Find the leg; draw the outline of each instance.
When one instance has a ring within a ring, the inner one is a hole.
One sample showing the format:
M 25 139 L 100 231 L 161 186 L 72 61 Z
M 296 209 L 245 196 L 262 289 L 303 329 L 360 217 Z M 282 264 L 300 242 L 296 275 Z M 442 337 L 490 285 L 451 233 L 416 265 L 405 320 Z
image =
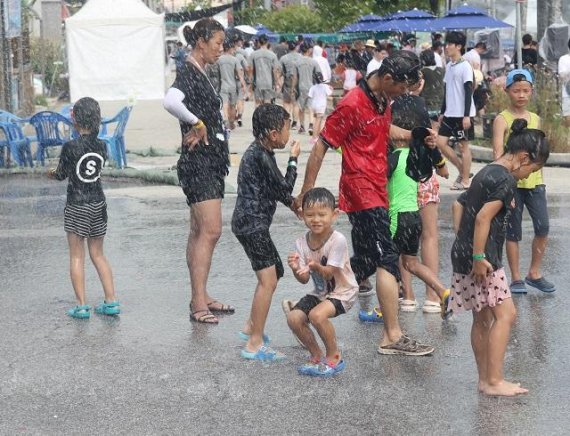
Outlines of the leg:
M 532 251 L 531 262 L 528 274 L 528 277 L 532 279 L 537 279 L 542 277 L 541 270 L 542 261 L 544 256 L 547 245 L 548 237 L 546 236 L 534 236 L 532 243 Z
M 516 310 L 511 298 L 505 300 L 491 309 L 494 319 L 494 321 L 489 332 L 487 347 L 487 383 L 483 390 L 485 394 L 493 396 L 513 396 L 529 392 L 518 384 L 505 381 L 503 373 L 505 353 L 510 335 L 511 328 L 516 318 Z
M 494 320 L 491 309 L 489 307 L 485 307 L 479 312 L 473 311 L 473 322 L 471 332 L 471 344 L 474 355 L 476 361 L 479 379 L 478 384 L 478 389 L 481 393 L 487 386 L 488 375 L 487 374 L 487 360 L 488 362 L 487 353 L 489 346 L 489 333 Z
M 529 191 L 525 197 L 525 204 L 533 223 L 534 233 L 534 238 L 532 242 L 532 255 L 530 268 L 527 277 L 534 279 L 538 279 L 542 277 L 541 270 L 542 261 L 545 253 L 548 239 L 549 229 L 549 218 L 547 206 L 546 193 L 544 185 L 537 185 L 534 189 Z
M 427 285 L 434 289 L 440 298 L 445 290 L 446 289 L 435 274 L 426 266 L 419 262 L 417 256 L 406 255 L 402 255 L 402 262 L 405 269 L 422 280 Z
M 422 224 L 421 247 L 421 255 L 422 263 L 428 267 L 435 275 L 437 278 L 439 270 L 439 254 L 438 231 L 437 221 L 438 221 L 438 203 L 429 203 L 420 210 Z M 440 303 L 439 302 L 438 296 L 430 286 L 426 284 L 426 300 Z
M 506 250 L 507 258 L 511 275 L 511 282 L 521 281 L 519 250 L 519 242 L 522 238 L 522 221 L 524 205 L 526 197 L 526 190 L 516 188 L 514 197 L 515 207 L 509 215 L 506 232 Z
M 191 299 L 192 311 L 196 312 L 209 310 L 207 304 L 212 300 L 207 292 L 207 282 L 211 264 L 214 249 L 221 234 L 221 199 L 215 199 L 196 203 L 191 206 L 191 227 L 187 247 L 187 262 L 190 274 L 192 295 Z
M 456 154 L 455 150 L 448 145 L 449 137 L 442 136 L 438 136 L 437 141 L 437 146 L 441 152 L 458 170 L 461 174 L 462 168 L 462 162 L 460 158 Z
M 323 117 L 321 114 L 316 114 L 315 112 L 315 120 L 313 128 L 313 137 L 316 142 L 317 137 L 318 138 L 321 128 Z
M 518 241 L 506 240 L 506 251 L 509 267 L 511 274 L 511 278 L 512 282 L 519 281 L 521 280 L 520 266 L 519 245 Z
M 287 315 L 287 322 L 292 331 L 299 339 L 305 347 L 310 352 L 312 361 L 317 362 L 321 360 L 322 356 L 322 351 L 319 346 L 314 335 L 314 334 L 309 325 L 309 318 L 302 310 L 294 309 Z
M 97 271 L 104 290 L 105 302 L 110 303 L 116 300 L 112 271 L 110 264 L 104 255 L 103 250 L 103 245 L 104 237 L 97 237 L 95 238 L 88 238 L 87 243 L 90 257 Z
M 340 353 L 337 346 L 336 336 L 334 327 L 330 320 L 332 318 L 336 315 L 336 309 L 333 303 L 329 300 L 325 300 L 317 305 L 314 309 L 309 312 L 309 322 L 315 327 L 325 346 L 326 356 L 327 361 L 336 364 L 341 360 Z
M 302 108 L 300 105 L 299 107 L 298 114 L 299 128 L 303 127 L 304 128 L 305 110 L 305 108 Z
M 384 346 L 392 343 L 398 341 L 402 334 L 398 319 L 398 283 L 395 276 L 383 268 L 377 268 L 376 290 L 384 321 L 383 326 L 383 335 L 379 346 Z
M 255 292 L 252 304 L 250 317 L 251 325 L 251 335 L 245 347 L 247 351 L 254 352 L 258 350 L 263 344 L 263 334 L 268 313 L 274 292 L 276 288 L 278 280 L 275 265 L 256 271 L 258 282 Z
M 412 286 L 412 275 L 407 270 L 404 266 L 403 261 L 403 255 L 401 255 L 399 261 L 401 278 L 401 282 L 403 293 L 403 300 L 415 301 L 415 297 Z
M 85 261 L 84 238 L 74 233 L 68 232 L 67 235 L 68 243 L 70 251 L 70 274 L 72 285 L 74 289 L 78 305 L 85 305 L 85 280 L 84 267 Z
M 461 154 L 461 166 L 460 171 L 462 179 L 461 183 L 465 186 L 469 186 L 470 180 L 470 173 L 472 162 L 472 157 L 471 152 L 468 141 L 460 141 L 459 145 Z

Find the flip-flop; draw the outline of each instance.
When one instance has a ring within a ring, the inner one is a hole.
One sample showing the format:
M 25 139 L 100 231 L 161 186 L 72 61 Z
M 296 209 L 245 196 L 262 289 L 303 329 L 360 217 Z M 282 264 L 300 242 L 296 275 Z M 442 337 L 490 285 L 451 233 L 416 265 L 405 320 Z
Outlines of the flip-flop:
M 210 311 L 208 310 L 197 310 L 199 311 L 191 312 L 190 315 L 190 319 L 195 322 L 207 324 L 218 324 L 219 322 L 218 318 Z M 198 316 L 196 315 L 200 313 L 202 313 L 202 315 Z
M 537 279 L 532 279 L 526 276 L 525 280 L 528 285 L 533 287 L 543 292 L 548 293 L 554 292 L 557 290 L 556 289 L 555 285 L 546 280 L 543 276 Z
M 213 313 L 218 313 L 231 314 L 235 313 L 235 309 L 233 306 L 221 303 L 216 300 L 210 301 L 212 302 L 207 303 L 208 309 Z M 216 307 L 212 307 L 215 305 L 220 305 Z

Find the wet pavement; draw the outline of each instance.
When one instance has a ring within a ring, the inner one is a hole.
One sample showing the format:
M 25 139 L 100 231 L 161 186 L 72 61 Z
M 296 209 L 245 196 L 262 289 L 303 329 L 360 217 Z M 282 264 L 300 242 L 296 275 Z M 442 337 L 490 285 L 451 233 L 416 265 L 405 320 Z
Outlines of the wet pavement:
M 62 224 L 66 184 L 28 176 L 0 177 L 0 295 L 3 309 L 0 318 L 0 434 L 324 434 L 567 434 L 570 423 L 567 397 L 570 384 L 570 307 L 566 302 L 566 284 L 570 282 L 567 254 L 570 248 L 569 195 L 550 195 L 551 239 L 544 266 L 545 274 L 559 286 L 554 296 L 531 290 L 528 295 L 514 297 L 519 316 L 506 354 L 506 376 L 531 389 L 529 395 L 512 399 L 484 397 L 476 392 L 476 370 L 469 344 L 470 313 L 444 325 L 438 316 L 401 312 L 401 324 L 410 335 L 436 346 L 435 355 L 424 358 L 381 356 L 375 352 L 381 326 L 360 324 L 357 318 L 358 307 L 333 321 L 347 365 L 345 372 L 326 380 L 301 377 L 295 371 L 306 356 L 290 334 L 279 304 L 282 298 L 299 298 L 306 289 L 287 271 L 276 292 L 266 328 L 275 347 L 289 356 L 285 362 L 274 364 L 244 362 L 239 358 L 240 341 L 237 335 L 248 312 L 256 279 L 242 250 L 230 231 L 230 219 L 236 197 L 228 196 L 223 204 L 223 235 L 216 250 L 209 282 L 212 295 L 237 307 L 236 315 L 223 317 L 218 326 L 197 325 L 188 321 L 189 280 L 184 255 L 188 230 L 188 209 L 179 188 L 118 182 L 105 183 L 109 212 L 109 231 L 105 242 L 123 309 L 120 318 L 93 317 L 87 321 L 69 319 L 64 311 L 75 303 L 68 273 L 68 251 Z M 271 231 L 283 259 L 304 227 L 286 208 L 279 206 Z M 444 192 L 441 209 L 441 278 L 447 282 L 451 274 L 448 254 L 452 242 L 449 209 L 453 196 Z M 91 305 L 102 299 L 102 290 L 93 266 L 87 265 L 88 300 Z M 531 225 L 525 215 L 522 266 L 528 266 Z M 351 230 L 346 216 L 341 216 L 336 227 L 348 237 Z M 423 284 L 413 282 L 419 300 L 423 301 Z M 369 307 L 372 299 L 360 303 Z

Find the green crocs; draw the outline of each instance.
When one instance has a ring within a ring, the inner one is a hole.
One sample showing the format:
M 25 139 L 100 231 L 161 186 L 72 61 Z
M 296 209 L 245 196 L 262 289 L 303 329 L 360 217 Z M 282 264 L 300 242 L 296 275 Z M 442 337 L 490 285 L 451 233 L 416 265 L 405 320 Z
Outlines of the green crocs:
M 90 311 L 91 307 L 88 305 L 78 305 L 73 308 L 68 310 L 67 313 L 69 316 L 78 319 L 86 319 L 90 318 Z
M 97 314 L 101 314 L 110 316 L 114 316 L 120 314 L 121 311 L 119 307 L 119 302 L 117 301 L 113 301 L 115 302 L 108 303 L 104 301 L 95 307 L 95 311 Z

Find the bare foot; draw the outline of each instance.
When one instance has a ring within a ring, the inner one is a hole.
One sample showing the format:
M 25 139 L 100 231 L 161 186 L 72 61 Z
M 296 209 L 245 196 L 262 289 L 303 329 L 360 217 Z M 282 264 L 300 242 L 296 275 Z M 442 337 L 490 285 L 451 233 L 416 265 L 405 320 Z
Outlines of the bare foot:
M 487 382 L 483 380 L 479 380 L 478 385 L 478 390 L 481 394 L 482 393 L 484 392 L 486 387 L 488 386 Z
M 489 396 L 515 396 L 528 393 L 528 389 L 522 388 L 519 383 L 512 383 L 504 380 L 495 385 L 487 384 L 483 387 L 482 392 Z

